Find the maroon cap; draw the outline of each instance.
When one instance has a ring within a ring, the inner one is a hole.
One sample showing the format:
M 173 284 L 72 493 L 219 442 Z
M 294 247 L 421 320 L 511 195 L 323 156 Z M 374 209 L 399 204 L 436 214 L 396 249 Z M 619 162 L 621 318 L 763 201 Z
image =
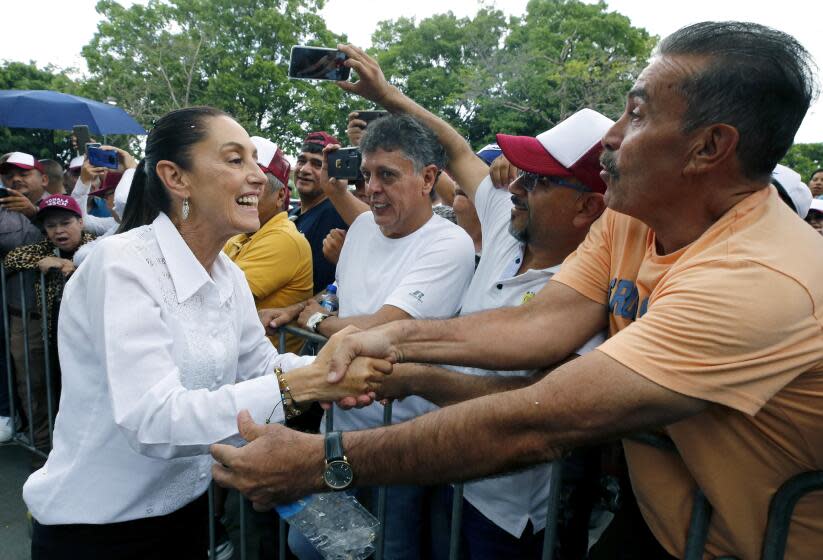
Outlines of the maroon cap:
M 264 138 L 257 136 L 252 136 L 251 140 L 257 149 L 257 162 L 260 168 L 266 173 L 270 173 L 284 185 L 288 185 L 288 182 L 291 166 L 280 148 L 272 142 Z
M 35 169 L 45 174 L 45 170 L 40 162 L 32 155 L 21 152 L 12 152 L 7 159 L 0 167 L 0 172 L 7 172 L 9 167 L 15 167 L 26 170 Z
M 68 211 L 73 213 L 82 219 L 82 212 L 80 207 L 76 200 L 69 195 L 55 194 L 42 199 L 39 203 L 39 210 L 37 215 L 38 219 L 42 219 L 43 215 L 49 211 L 58 209 Z
M 583 109 L 536 137 L 496 134 L 497 141 L 505 156 L 514 166 L 521 170 L 545 176 L 564 177 L 574 177 L 592 191 L 603 193 L 607 188 L 600 175 L 601 167 L 599 158 L 602 148 L 601 139 L 614 123 L 606 117 L 590 109 Z
M 115 190 L 123 174 L 121 172 L 109 171 L 106 174 L 99 188 L 88 195 L 93 196 L 101 197 Z
M 302 144 L 314 144 L 319 146 L 324 147 L 330 144 L 340 144 L 340 141 L 326 132 L 327 131 L 319 131 L 315 132 L 312 132 L 307 135 Z

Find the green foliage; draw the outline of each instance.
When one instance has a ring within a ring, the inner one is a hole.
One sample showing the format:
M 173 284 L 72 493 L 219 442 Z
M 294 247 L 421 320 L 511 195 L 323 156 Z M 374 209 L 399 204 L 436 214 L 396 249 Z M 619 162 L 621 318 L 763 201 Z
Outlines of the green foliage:
M 326 129 L 335 134 L 343 133 L 348 107 L 342 91 L 332 84 L 290 80 L 286 77 L 290 47 L 296 44 L 334 45 L 344 39 L 329 32 L 319 14 L 324 0 L 151 0 L 145 5 L 136 4 L 126 9 L 114 0 L 101 0 L 96 7 L 103 18 L 93 39 L 82 51 L 92 75 L 85 87 L 99 98 L 111 97 L 149 129 L 154 120 L 170 110 L 195 105 L 212 105 L 230 113 L 253 134 L 262 134 L 286 146 L 296 147 L 303 136 L 310 130 Z
M 797 171 L 801 176 L 803 181 L 808 183 L 813 173 L 817 170 L 823 168 L 823 143 L 815 143 L 811 144 L 794 144 L 780 163 Z
M 64 161 L 70 157 L 67 132 L 36 129 L 25 129 L 0 127 L 0 154 L 12 151 L 22 151 L 31 154 L 40 159 L 47 158 L 56 158 Z M 0 89 L 37 90 L 52 90 L 67 93 L 76 93 L 77 85 L 66 74 L 51 66 L 41 69 L 32 62 L 26 63 L 5 61 L 0 67 Z
M 474 19 L 455 17 L 451 12 L 426 18 L 418 23 L 406 18 L 381 23 L 373 35 L 373 50 L 388 78 L 421 105 L 440 114 L 455 126 L 477 147 L 493 139 L 496 132 L 536 135 L 583 107 L 590 107 L 610 116 L 619 116 L 631 83 L 646 63 L 656 38 L 642 29 L 633 27 L 626 16 L 607 11 L 606 3 L 587 4 L 574 0 L 531 0 L 524 17 L 507 20 L 499 10 L 482 7 Z

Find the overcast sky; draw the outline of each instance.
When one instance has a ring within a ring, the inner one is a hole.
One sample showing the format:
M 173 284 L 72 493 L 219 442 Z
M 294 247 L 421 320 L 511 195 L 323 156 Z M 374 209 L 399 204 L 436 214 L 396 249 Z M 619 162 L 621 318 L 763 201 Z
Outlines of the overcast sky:
M 6 25 L 0 33 L 0 59 L 28 62 L 33 59 L 40 67 L 51 63 L 60 67 L 85 68 L 80 49 L 93 37 L 99 17 L 93 8 L 97 0 L 3 0 L 3 19 L 7 22 L 30 22 L 25 25 Z M 689 23 L 706 20 L 744 19 L 772 26 L 795 36 L 812 54 L 818 63 L 823 65 L 823 40 L 818 9 L 811 7 L 817 3 L 806 0 L 782 0 L 779 4 L 746 0 L 690 0 L 686 2 L 662 2 L 658 0 L 612 0 L 607 2 L 610 9 L 628 16 L 634 25 L 646 28 L 650 33 L 663 36 Z M 345 33 L 353 43 L 368 47 L 373 29 L 380 20 L 411 16 L 421 19 L 435 13 L 450 10 L 460 17 L 473 15 L 477 10 L 478 0 L 382 0 L 329 0 L 322 13 L 329 29 L 337 33 Z M 823 142 L 823 102 L 818 101 L 808 114 L 796 137 L 796 142 Z M 501 0 L 496 3 L 507 14 L 523 14 L 528 0 Z M 43 15 L 35 25 L 31 23 L 33 13 Z M 132 0 L 120 0 L 124 4 L 131 4 Z

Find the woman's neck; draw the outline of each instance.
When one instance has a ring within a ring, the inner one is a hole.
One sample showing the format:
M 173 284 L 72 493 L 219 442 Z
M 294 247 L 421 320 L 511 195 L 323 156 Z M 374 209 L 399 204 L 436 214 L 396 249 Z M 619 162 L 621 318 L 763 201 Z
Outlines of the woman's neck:
M 215 235 L 214 231 L 205 225 L 200 225 L 186 221 L 175 223 L 175 224 L 181 236 L 196 258 L 208 273 L 211 274 L 211 270 L 214 263 L 230 236 L 219 236 Z

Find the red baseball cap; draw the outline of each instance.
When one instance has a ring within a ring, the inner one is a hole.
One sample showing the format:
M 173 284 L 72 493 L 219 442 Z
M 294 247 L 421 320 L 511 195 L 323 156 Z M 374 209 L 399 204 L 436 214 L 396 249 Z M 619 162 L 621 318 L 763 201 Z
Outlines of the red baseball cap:
M 592 191 L 603 193 L 607 188 L 600 175 L 601 168 L 599 157 L 603 149 L 601 139 L 615 122 L 594 110 L 586 108 L 579 111 L 536 137 L 496 134 L 497 142 L 506 158 L 516 167 L 524 171 L 546 176 L 565 177 L 574 177 Z
M 101 197 L 110 192 L 115 190 L 123 174 L 121 172 L 109 171 L 106 174 L 99 188 L 88 195 L 93 196 Z
M 71 212 L 78 216 L 80 218 L 82 218 L 82 212 L 80 207 L 76 200 L 70 196 L 61 194 L 56 194 L 47 197 L 41 200 L 38 205 L 39 209 L 37 216 L 38 219 L 42 219 L 45 213 L 54 210 L 63 210 Z
M 291 164 L 286 160 L 282 151 L 276 144 L 264 138 L 252 135 L 251 140 L 257 149 L 257 161 L 259 166 L 265 173 L 269 173 L 273 175 L 285 185 L 288 185 L 288 180 L 291 168 Z
M 315 144 L 324 147 L 330 144 L 340 144 L 340 141 L 326 132 L 327 131 L 319 131 L 315 132 L 312 132 L 307 135 L 302 144 Z
M 36 169 L 45 175 L 45 170 L 40 162 L 32 155 L 21 152 L 12 152 L 4 163 L 0 167 L 0 172 L 7 172 L 8 168 L 12 166 L 25 170 Z

